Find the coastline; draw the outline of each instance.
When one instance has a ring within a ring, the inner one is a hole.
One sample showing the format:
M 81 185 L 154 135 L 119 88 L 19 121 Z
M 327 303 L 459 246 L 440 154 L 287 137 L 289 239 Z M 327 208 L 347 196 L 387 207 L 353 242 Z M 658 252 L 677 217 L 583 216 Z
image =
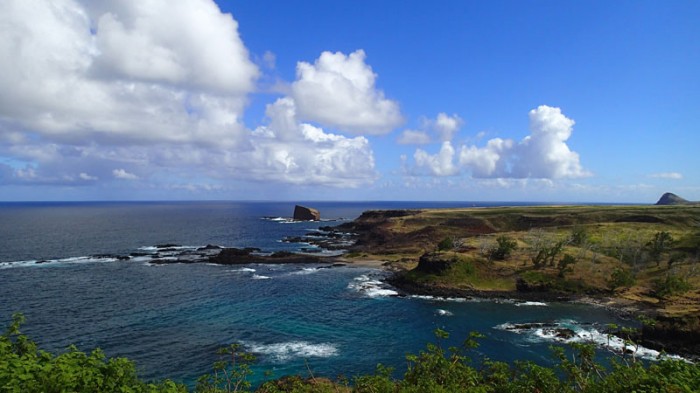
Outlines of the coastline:
M 649 233 L 666 229 L 680 238 L 687 232 L 692 233 L 692 223 L 700 219 L 700 210 L 691 207 L 621 206 L 538 206 L 509 208 L 396 210 L 364 212 L 358 219 L 331 229 L 346 233 L 354 233 L 355 243 L 347 256 L 335 259 L 349 265 L 378 268 L 390 273 L 384 281 L 399 291 L 400 296 L 418 295 L 451 298 L 509 299 L 536 302 L 570 302 L 605 308 L 624 319 L 637 320 L 641 327 L 635 334 L 625 333 L 628 338 L 648 348 L 679 355 L 694 361 L 700 360 L 700 317 L 696 313 L 700 289 L 694 283 L 686 298 L 666 297 L 656 300 L 648 285 L 654 285 L 653 275 L 667 275 L 664 269 L 657 273 L 656 265 L 648 265 L 645 281 L 639 282 L 631 288 L 609 289 L 608 284 L 612 271 L 626 265 L 601 253 L 594 255 L 594 263 L 573 265 L 584 269 L 582 273 L 567 273 L 575 279 L 563 279 L 565 271 L 549 267 L 539 270 L 528 263 L 532 254 L 527 254 L 527 237 L 535 229 L 543 232 L 568 231 L 581 226 L 588 227 L 597 237 L 601 227 L 620 232 Z M 482 261 L 477 240 L 503 234 L 516 237 L 520 247 L 513 263 Z M 442 239 L 458 240 L 459 247 L 443 254 L 435 251 Z M 586 269 L 602 271 L 597 278 L 585 273 Z M 527 282 L 528 275 L 535 276 L 541 281 Z M 469 266 L 470 276 L 464 276 L 464 266 Z M 565 245 L 573 253 L 576 249 L 570 245 Z M 477 279 L 480 274 L 488 279 Z

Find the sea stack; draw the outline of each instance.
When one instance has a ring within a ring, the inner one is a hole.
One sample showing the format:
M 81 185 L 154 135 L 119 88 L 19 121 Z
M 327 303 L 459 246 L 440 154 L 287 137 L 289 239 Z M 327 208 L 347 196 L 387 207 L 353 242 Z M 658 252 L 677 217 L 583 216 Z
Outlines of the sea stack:
M 320 212 L 317 210 L 312 208 L 296 205 L 294 211 L 293 219 L 303 221 L 320 221 Z

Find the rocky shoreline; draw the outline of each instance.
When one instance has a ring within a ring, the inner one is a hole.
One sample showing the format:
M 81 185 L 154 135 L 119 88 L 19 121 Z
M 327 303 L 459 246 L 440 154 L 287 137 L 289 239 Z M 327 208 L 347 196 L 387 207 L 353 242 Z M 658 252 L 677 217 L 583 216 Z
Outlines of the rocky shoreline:
M 379 256 L 396 246 L 393 238 L 382 231 L 383 220 L 389 217 L 405 217 L 418 213 L 412 210 L 407 211 L 367 212 L 360 219 L 333 227 L 322 227 L 303 236 L 295 237 L 286 237 L 280 240 L 289 243 L 309 244 L 309 247 L 299 247 L 303 251 L 298 253 L 286 252 L 265 253 L 256 248 L 226 248 L 214 245 L 196 248 L 188 248 L 173 244 L 158 245 L 148 252 L 138 252 L 125 256 L 113 256 L 119 260 L 141 258 L 152 264 L 187 263 L 211 263 L 225 265 L 264 264 L 321 264 L 328 267 L 351 265 L 379 268 L 389 272 L 383 280 L 398 292 L 398 296 L 428 296 L 442 298 L 470 298 L 534 302 L 569 302 L 582 303 L 605 308 L 631 321 L 642 315 L 657 322 L 652 326 L 643 326 L 639 333 L 631 338 L 646 347 L 679 355 L 700 361 L 700 317 L 675 318 L 659 316 L 655 309 L 645 304 L 611 296 L 611 293 L 566 293 L 521 285 L 516 286 L 516 290 L 491 290 L 477 289 L 466 286 L 452 286 L 421 282 L 407 278 L 405 265 L 392 263 Z M 344 254 L 328 256 L 322 255 L 324 251 L 341 251 L 349 250 L 351 255 Z

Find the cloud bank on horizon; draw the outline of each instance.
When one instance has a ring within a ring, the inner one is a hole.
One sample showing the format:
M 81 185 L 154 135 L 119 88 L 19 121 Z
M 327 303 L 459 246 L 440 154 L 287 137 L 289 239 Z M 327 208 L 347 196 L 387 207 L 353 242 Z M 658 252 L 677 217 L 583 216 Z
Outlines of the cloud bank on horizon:
M 163 189 L 224 190 L 230 182 L 258 182 L 325 187 L 354 188 L 371 186 L 388 173 L 377 168 L 377 153 L 374 140 L 398 131 L 397 145 L 417 146 L 411 158 L 405 154 L 393 157 L 404 178 L 537 179 L 550 181 L 587 178 L 594 174 L 582 164 L 580 155 L 568 145 L 575 123 L 557 107 L 534 103 L 529 115 L 529 134 L 518 140 L 496 137 L 479 144 L 477 139 L 458 141 L 459 132 L 469 120 L 441 111 L 433 120 L 422 116 L 418 129 L 400 129 L 407 122 L 400 103 L 377 86 L 377 76 L 361 47 L 350 53 L 323 51 L 315 60 L 297 59 L 296 80 L 285 82 L 284 93 L 267 103 L 262 125 L 252 127 L 245 124 L 246 111 L 267 69 L 274 67 L 275 55 L 268 51 L 257 64 L 240 35 L 238 22 L 211 0 L 154 1 L 8 0 L 0 17 L 0 138 L 0 185 L 22 186 L 117 187 L 140 184 Z M 650 175 L 655 178 L 681 179 L 680 173 L 667 172 Z M 439 143 L 439 150 L 431 154 L 425 146 Z

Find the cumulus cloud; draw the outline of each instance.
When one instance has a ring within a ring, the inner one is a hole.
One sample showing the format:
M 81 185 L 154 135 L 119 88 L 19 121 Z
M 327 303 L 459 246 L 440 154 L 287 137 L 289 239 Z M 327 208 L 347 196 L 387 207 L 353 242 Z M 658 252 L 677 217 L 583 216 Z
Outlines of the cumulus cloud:
M 322 184 L 349 187 L 356 187 L 370 182 L 376 178 L 374 167 L 374 156 L 367 139 L 360 136 L 351 138 L 326 132 L 322 129 L 299 121 L 295 101 L 289 97 L 284 97 L 269 105 L 266 112 L 270 123 L 255 130 L 256 136 L 253 140 L 254 150 L 246 154 L 247 158 L 256 163 L 257 170 L 267 178 L 298 184 Z
M 662 173 L 656 173 L 649 175 L 649 177 L 654 178 L 666 179 L 679 180 L 683 178 L 683 176 L 681 173 L 673 172 L 664 172 Z
M 414 155 L 414 159 L 417 167 L 419 168 L 426 169 L 431 174 L 437 176 L 448 176 L 457 174 L 459 170 L 457 166 L 454 163 L 455 150 L 449 141 L 444 141 L 440 150 L 436 155 L 431 155 L 421 149 L 417 149 Z
M 266 126 L 248 130 L 242 121 L 249 94 L 256 92 L 256 83 L 262 76 L 238 34 L 238 24 L 230 14 L 223 14 L 212 0 L 153 1 L 61 0 L 7 0 L 0 17 L 0 156 L 13 164 L 0 166 L 2 183 L 68 185 L 127 180 L 136 184 L 171 178 L 176 184 L 219 184 L 233 180 L 274 181 L 298 184 L 322 184 L 342 187 L 363 185 L 376 178 L 373 153 L 367 138 L 336 135 L 309 123 L 327 124 L 342 130 L 372 133 L 385 133 L 401 121 L 397 102 L 386 99 L 374 84 L 376 79 L 361 50 L 350 55 L 323 53 L 314 64 L 300 63 L 295 87 L 283 98 L 268 106 Z M 329 106 L 313 107 L 326 87 L 334 92 Z M 276 56 L 268 51 L 261 56 L 264 66 L 273 70 Z
M 531 134 L 518 142 L 508 139 L 495 138 L 488 141 L 485 146 L 465 145 L 460 147 L 456 165 L 451 158 L 456 155 L 451 153 L 444 142 L 440 151 L 432 156 L 420 149 L 416 151 L 415 172 L 427 171 L 438 176 L 454 175 L 466 171 L 476 178 L 502 178 L 521 179 L 530 178 L 543 179 L 576 178 L 590 176 L 589 172 L 582 168 L 578 153 L 571 151 L 566 142 L 572 134 L 574 121 L 564 116 L 558 108 L 543 105 L 529 112 Z
M 357 134 L 385 134 L 401 124 L 402 120 L 398 103 L 384 97 L 384 93 L 374 86 L 377 76 L 369 65 L 365 63 L 365 54 L 362 49 L 349 54 L 325 52 L 312 64 L 300 61 L 297 65 L 297 79 L 292 85 L 292 96 L 297 105 L 299 118 L 303 121 L 310 121 Z
M 434 129 L 438 134 L 441 141 L 451 141 L 453 137 L 454 133 L 456 133 L 463 124 L 463 120 L 459 116 L 455 115 L 450 116 L 444 113 L 439 113 L 433 124 Z
M 82 180 L 89 181 L 95 181 L 99 180 L 99 178 L 95 176 L 92 176 L 86 173 L 82 172 L 81 172 L 78 177 Z
M 0 116 L 7 120 L 3 131 L 28 130 L 47 140 L 72 143 L 89 141 L 115 143 L 146 143 L 156 141 L 200 143 L 225 143 L 233 147 L 240 141 L 243 128 L 239 120 L 246 102 L 246 94 L 253 90 L 258 73 L 238 35 L 237 24 L 230 15 L 222 14 L 213 2 L 206 0 L 188 0 L 172 4 L 166 1 L 80 2 L 69 0 L 53 0 L 50 6 L 39 0 L 10 0 L 0 16 L 0 84 Z M 207 45 L 201 44 L 204 37 Z
M 132 173 L 130 173 L 125 170 L 120 168 L 121 169 L 113 169 L 112 174 L 115 178 L 119 179 L 128 180 L 135 180 L 139 178 L 138 176 Z
M 452 140 L 456 132 L 460 129 L 464 122 L 458 115 L 454 114 L 450 116 L 443 112 L 440 112 L 435 119 L 422 118 L 420 130 L 404 130 L 397 140 L 398 144 L 414 144 L 419 145 L 424 144 L 428 144 L 435 140 L 442 142 Z
M 397 140 L 397 143 L 402 144 L 409 144 L 422 145 L 431 143 L 431 139 L 429 135 L 425 131 L 413 130 L 404 130 L 401 134 Z

